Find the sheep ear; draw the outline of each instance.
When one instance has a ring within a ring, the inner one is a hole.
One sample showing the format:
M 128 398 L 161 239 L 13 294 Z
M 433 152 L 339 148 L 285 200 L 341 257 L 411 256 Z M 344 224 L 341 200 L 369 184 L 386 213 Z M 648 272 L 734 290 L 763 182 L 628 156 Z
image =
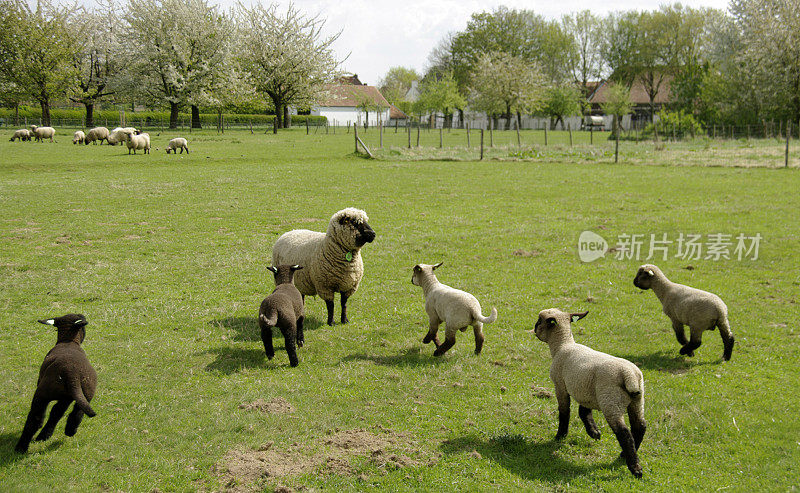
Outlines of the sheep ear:
M 38 320 L 38 322 L 43 324 L 50 325 L 55 325 L 55 323 L 54 319 L 47 319 L 43 320 Z
M 555 318 L 549 318 L 547 321 L 549 325 L 553 326 L 554 325 L 557 323 Z
M 294 271 L 300 270 L 304 268 L 303 267 L 299 265 L 293 265 L 292 267 L 291 265 L 291 270 Z
M 340 225 L 346 224 L 345 223 L 347 219 L 347 216 L 344 215 L 340 217 L 338 222 L 339 222 Z
M 584 311 L 586 312 L 574 312 L 570 314 L 571 322 L 575 322 L 585 317 L 588 313 L 588 311 Z
M 273 266 L 268 266 L 267 269 L 274 273 L 277 273 L 277 268 Z
M 647 269 L 645 272 L 650 276 L 653 276 L 654 274 L 654 273 L 651 269 Z
M 88 321 L 84 319 L 79 319 L 73 323 L 74 326 L 78 328 L 88 325 Z
M 432 266 L 432 270 L 435 270 L 436 269 L 444 263 L 442 262 L 440 262 Z
M 418 264 L 414 266 L 413 270 L 416 272 L 420 272 L 422 269 L 420 265 Z

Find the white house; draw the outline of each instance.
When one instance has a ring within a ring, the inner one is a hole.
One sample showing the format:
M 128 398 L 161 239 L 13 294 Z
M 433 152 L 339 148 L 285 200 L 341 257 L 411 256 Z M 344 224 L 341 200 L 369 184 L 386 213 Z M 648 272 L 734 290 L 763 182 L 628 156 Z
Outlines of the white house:
M 355 123 L 362 126 L 366 120 L 368 126 L 376 126 L 380 122 L 385 125 L 390 119 L 390 110 L 391 106 L 376 87 L 358 84 L 336 84 L 326 88 L 327 95 L 321 100 L 319 104 L 311 109 L 311 114 L 326 117 L 330 125 L 342 126 Z

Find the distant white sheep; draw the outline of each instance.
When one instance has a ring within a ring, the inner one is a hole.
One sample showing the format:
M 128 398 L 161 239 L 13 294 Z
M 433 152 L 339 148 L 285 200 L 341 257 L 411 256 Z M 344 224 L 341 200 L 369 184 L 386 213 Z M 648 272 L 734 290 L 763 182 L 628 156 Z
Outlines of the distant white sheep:
M 170 154 L 170 152 L 178 153 L 179 148 L 182 154 L 185 148 L 187 155 L 189 152 L 188 143 L 185 138 L 175 138 L 170 140 L 166 149 L 167 154 Z
M 31 125 L 31 129 L 36 141 L 39 142 L 49 138 L 50 142 L 54 142 L 55 129 L 52 127 L 39 127 L 36 125 Z
M 27 129 L 19 129 L 15 131 L 10 140 L 12 142 L 16 140 L 25 141 L 30 141 L 32 137 L 31 132 Z
M 84 132 L 80 130 L 79 130 L 75 132 L 74 133 L 72 143 L 75 144 L 83 144 L 86 138 L 86 136 Z
M 85 144 L 94 143 L 99 141 L 101 145 L 103 140 L 107 141 L 110 131 L 105 127 L 95 127 L 87 132 L 85 140 Z

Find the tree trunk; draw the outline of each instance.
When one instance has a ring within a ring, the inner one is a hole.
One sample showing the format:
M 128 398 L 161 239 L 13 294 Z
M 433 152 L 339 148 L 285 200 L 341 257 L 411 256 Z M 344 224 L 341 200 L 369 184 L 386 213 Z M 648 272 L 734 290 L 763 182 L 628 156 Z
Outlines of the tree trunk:
M 509 104 L 506 105 L 506 110 L 505 117 L 507 121 L 506 124 L 506 130 L 510 130 L 511 128 L 511 109 Z
M 93 117 L 94 103 L 92 102 L 84 102 L 85 107 L 86 111 L 85 123 L 85 127 L 90 129 L 94 127 Z
M 41 111 L 42 115 L 41 120 L 42 118 L 42 126 L 51 126 L 50 106 L 48 97 L 44 96 L 40 100 Z
M 199 108 L 195 105 L 191 105 L 191 128 L 201 129 L 202 127 L 200 119 Z
M 179 104 L 175 102 L 170 102 L 170 116 L 169 129 L 176 129 L 178 125 L 179 113 Z
M 289 129 L 291 126 L 291 115 L 289 114 L 289 110 L 288 105 L 283 105 L 283 120 L 284 128 Z
M 273 128 L 273 133 L 276 134 L 278 133 L 278 128 L 283 128 L 283 107 L 281 104 L 280 100 L 273 98 L 273 105 L 275 109 L 275 118 Z
M 465 128 L 464 113 L 463 109 L 459 108 L 458 110 L 459 116 L 459 128 Z

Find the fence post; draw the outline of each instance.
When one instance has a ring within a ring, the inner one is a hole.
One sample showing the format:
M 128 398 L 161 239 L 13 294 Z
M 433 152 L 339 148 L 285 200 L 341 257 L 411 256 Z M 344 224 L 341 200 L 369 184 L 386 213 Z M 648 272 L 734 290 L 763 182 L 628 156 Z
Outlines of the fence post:
M 357 123 L 353 123 L 354 133 L 354 139 L 355 153 L 358 153 L 358 136 L 357 127 L 358 127 Z
M 467 145 L 468 149 L 470 146 L 470 128 L 469 123 L 466 123 L 466 129 Z
M 407 122 L 407 129 L 408 145 L 408 149 L 411 149 L 411 127 L 410 122 Z
M 489 134 L 490 140 L 490 147 L 493 147 L 493 134 L 494 120 L 490 118 Z
M 309 125 L 308 118 L 305 119 L 306 134 L 309 135 Z
M 569 134 L 570 146 L 571 148 L 573 145 L 573 135 L 571 127 L 571 123 L 567 123 L 569 124 L 567 125 Z
M 419 148 L 420 144 L 420 128 L 419 121 L 417 125 L 416 143 L 416 147 Z
M 618 114 L 614 116 L 615 122 L 615 131 L 616 129 L 615 136 L 615 163 L 618 163 L 618 156 L 620 132 L 620 127 Z
M 790 128 L 790 123 L 791 122 L 787 121 L 786 126 L 786 137 L 785 158 L 785 167 L 789 168 L 788 167 L 789 163 L 789 153 L 790 137 L 791 133 Z
M 484 130 L 485 129 L 481 128 L 480 133 L 480 160 L 483 160 L 484 154 Z
M 590 125 L 590 145 L 593 145 L 593 125 Z
M 383 125 L 381 121 L 378 122 L 379 138 L 380 144 L 379 146 L 382 150 L 383 146 Z
M 546 123 L 544 127 L 544 145 L 547 146 L 548 144 L 548 129 L 549 125 Z
M 440 149 L 443 148 L 443 128 L 440 128 L 439 131 L 439 147 Z
M 516 133 L 518 149 L 521 146 L 520 129 L 519 120 L 515 120 Z

